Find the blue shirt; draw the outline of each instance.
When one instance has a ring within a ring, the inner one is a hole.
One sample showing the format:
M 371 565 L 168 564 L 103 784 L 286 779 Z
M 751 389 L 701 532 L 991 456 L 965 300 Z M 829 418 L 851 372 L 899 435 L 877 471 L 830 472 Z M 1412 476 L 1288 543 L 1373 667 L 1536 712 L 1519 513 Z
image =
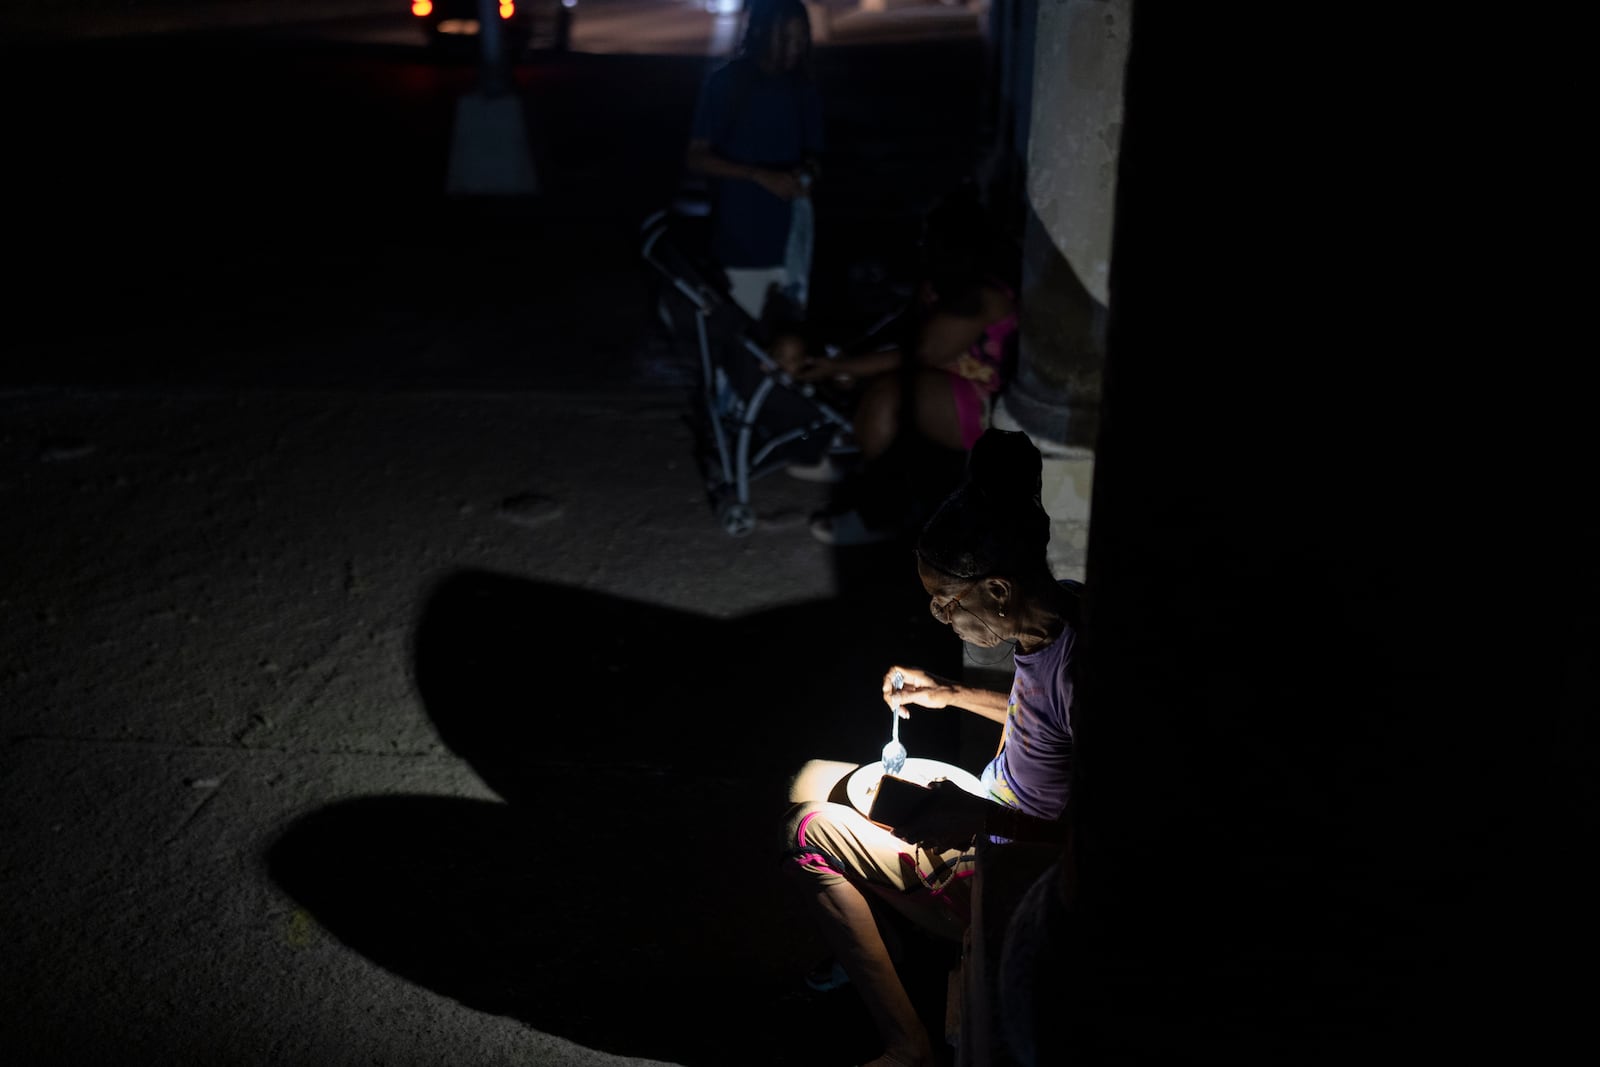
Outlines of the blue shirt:
M 714 153 L 733 162 L 789 171 L 822 150 L 822 116 L 820 95 L 811 80 L 791 75 L 766 75 L 751 60 L 735 60 L 714 70 L 702 84 L 691 128 L 691 139 L 707 141 Z M 709 182 L 713 206 L 711 253 L 723 267 L 774 268 L 784 263 L 791 213 L 791 205 L 751 180 L 712 178 Z

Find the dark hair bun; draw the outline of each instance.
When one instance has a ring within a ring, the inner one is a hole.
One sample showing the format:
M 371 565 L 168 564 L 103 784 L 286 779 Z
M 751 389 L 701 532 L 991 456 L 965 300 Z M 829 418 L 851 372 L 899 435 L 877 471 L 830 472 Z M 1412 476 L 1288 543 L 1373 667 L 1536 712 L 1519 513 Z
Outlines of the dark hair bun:
M 990 428 L 981 435 L 969 454 L 965 478 L 967 484 L 986 495 L 998 504 L 1008 507 L 1021 507 L 1030 501 L 1038 502 L 1042 489 L 1042 455 L 1025 433 Z
M 918 540 L 917 553 L 924 562 L 954 577 L 970 578 L 1046 565 L 1045 551 L 1050 535 L 1050 521 L 1041 504 L 1042 456 L 1025 433 L 991 428 L 985 431 L 970 451 L 963 484 L 948 496 L 925 525 Z

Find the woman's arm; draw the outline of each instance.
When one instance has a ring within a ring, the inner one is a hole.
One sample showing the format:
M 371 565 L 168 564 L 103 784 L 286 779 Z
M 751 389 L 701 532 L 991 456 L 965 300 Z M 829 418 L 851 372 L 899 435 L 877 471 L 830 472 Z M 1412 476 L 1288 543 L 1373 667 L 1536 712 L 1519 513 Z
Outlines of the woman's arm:
M 865 333 L 844 343 L 831 357 L 823 358 L 802 350 L 785 367 L 786 372 L 799 381 L 837 380 L 848 385 L 851 381 L 897 371 L 904 362 L 904 352 L 898 340 L 906 333 L 906 322 L 920 310 L 913 305 L 879 321 Z
M 1002 804 L 992 804 L 986 815 L 982 831 L 989 836 L 1000 837 L 1019 842 L 1066 843 L 1070 836 L 1070 824 L 1066 816 L 1053 820 L 1043 819 Z
M 964 685 L 914 668 L 895 666 L 886 671 L 883 682 L 883 697 L 893 711 L 905 718 L 911 717 L 906 705 L 914 705 L 933 709 L 952 706 L 967 710 L 993 722 L 1004 723 L 1007 712 L 1010 694 L 997 691 Z M 901 688 L 894 688 L 893 679 L 897 673 L 904 682 Z
M 715 153 L 707 139 L 695 139 L 690 141 L 685 158 L 686 169 L 712 177 L 755 182 L 782 200 L 792 200 L 803 192 L 803 186 L 797 173 L 735 162 Z
M 996 723 L 1004 723 L 1007 715 L 1010 694 L 952 683 L 946 702 L 974 713 Z
M 970 314 L 954 312 L 946 306 L 937 309 L 926 319 L 917 341 L 917 358 L 926 366 L 962 373 L 962 360 L 981 339 L 987 326 L 1015 312 L 1014 302 L 1008 294 L 989 285 L 982 289 L 977 310 Z
M 1029 815 L 994 800 L 974 795 L 951 781 L 935 781 L 929 785 L 933 792 L 930 801 L 919 808 L 916 813 L 896 826 L 894 832 L 904 840 L 938 849 L 965 848 L 980 834 L 1014 841 L 1066 845 L 1070 836 L 1070 823 L 1066 817 L 1050 820 Z
M 893 371 L 901 365 L 903 356 L 899 348 L 890 348 L 872 352 L 823 358 L 807 356 L 788 372 L 799 381 L 845 380 L 866 378 Z

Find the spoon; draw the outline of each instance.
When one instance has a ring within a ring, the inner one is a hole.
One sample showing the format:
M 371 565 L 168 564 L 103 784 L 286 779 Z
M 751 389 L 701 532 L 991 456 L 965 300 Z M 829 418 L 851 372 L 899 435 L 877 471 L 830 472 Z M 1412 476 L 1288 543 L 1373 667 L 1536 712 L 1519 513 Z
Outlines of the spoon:
M 900 718 L 898 709 L 892 709 L 892 740 L 882 749 L 882 761 L 885 774 L 897 775 L 904 767 L 907 759 L 907 750 L 898 738 L 898 729 Z M 904 683 L 903 675 L 898 671 L 891 677 L 891 684 L 896 691 L 902 690 Z

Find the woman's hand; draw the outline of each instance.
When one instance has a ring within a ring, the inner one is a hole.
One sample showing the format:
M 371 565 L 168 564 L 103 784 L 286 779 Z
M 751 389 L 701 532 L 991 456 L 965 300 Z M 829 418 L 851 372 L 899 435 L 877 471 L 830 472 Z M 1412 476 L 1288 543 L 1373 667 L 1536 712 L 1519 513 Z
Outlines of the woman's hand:
M 790 201 L 805 194 L 805 187 L 796 172 L 760 169 L 755 171 L 752 176 L 755 181 L 769 192 L 783 200 Z
M 882 689 L 884 699 L 894 713 L 903 718 L 911 718 L 906 705 L 914 705 L 932 709 L 946 707 L 952 694 L 949 683 L 917 668 L 893 666 L 884 675 Z M 901 677 L 902 685 L 897 689 L 893 683 L 897 674 Z
M 836 373 L 830 365 L 830 361 L 818 359 L 808 356 L 790 373 L 791 377 L 800 382 L 817 382 L 836 377 Z
M 985 828 L 987 814 L 994 802 L 982 798 L 945 779 L 938 779 L 929 784 L 932 794 L 928 802 L 895 828 L 895 834 L 904 840 L 937 851 L 955 848 L 966 848 Z
M 987 386 L 993 384 L 996 373 L 995 367 L 964 353 L 957 358 L 954 371 L 961 377 Z
M 780 371 L 794 381 L 803 383 L 822 381 L 830 378 L 847 379 L 847 375 L 839 373 L 831 359 L 819 359 L 809 353 L 803 339 L 793 334 L 783 334 L 773 341 L 769 353 Z

